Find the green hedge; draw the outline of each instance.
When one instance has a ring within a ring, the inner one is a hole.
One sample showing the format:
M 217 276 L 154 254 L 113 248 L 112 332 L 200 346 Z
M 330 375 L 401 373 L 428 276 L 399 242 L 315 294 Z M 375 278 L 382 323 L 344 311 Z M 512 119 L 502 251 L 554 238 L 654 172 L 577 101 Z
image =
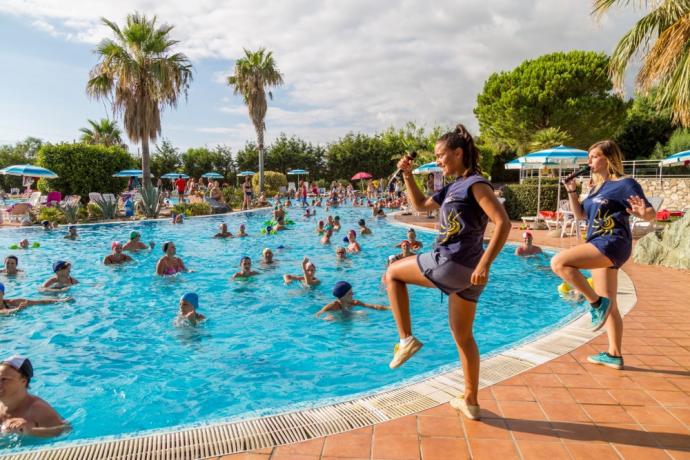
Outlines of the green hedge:
M 138 166 L 135 160 L 123 149 L 117 146 L 107 147 L 99 145 L 77 144 L 66 144 L 42 146 L 37 155 L 37 163 L 41 166 L 52 170 L 60 177 L 56 179 L 40 180 L 39 185 L 42 191 L 55 190 L 59 191 L 64 195 L 79 195 L 87 198 L 89 192 L 112 193 L 119 193 L 126 187 L 128 179 L 111 177 L 121 169 L 132 169 Z
M 287 188 L 288 181 L 286 175 L 279 172 L 273 171 L 264 171 L 264 186 L 267 197 L 275 195 L 279 191 L 279 187 L 283 186 Z M 252 182 L 254 193 L 258 192 L 259 175 L 255 174 L 252 178 Z
M 523 216 L 532 216 L 536 215 L 537 207 L 537 194 L 538 186 L 530 180 L 526 181 L 522 184 L 510 184 L 505 186 L 503 190 L 505 200 L 505 207 L 510 218 L 518 221 Z M 550 184 L 545 185 L 542 181 L 541 194 L 541 201 L 540 206 L 541 210 L 557 210 L 557 197 L 558 187 L 554 181 Z M 561 201 L 568 198 L 565 188 L 561 187 Z

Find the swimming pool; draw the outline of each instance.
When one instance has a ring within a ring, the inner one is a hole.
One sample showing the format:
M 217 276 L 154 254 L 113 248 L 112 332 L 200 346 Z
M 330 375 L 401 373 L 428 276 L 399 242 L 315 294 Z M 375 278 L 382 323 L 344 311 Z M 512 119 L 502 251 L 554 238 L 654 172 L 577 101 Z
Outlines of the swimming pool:
M 341 216 L 344 229 L 334 235 L 332 246 L 321 246 L 313 229 L 324 214 L 321 208 L 317 217 L 305 218 L 293 207 L 289 216 L 298 223 L 291 230 L 268 236 L 259 234 L 268 214 L 259 212 L 187 220 L 182 226 L 163 221 L 79 227 L 81 238 L 77 241 L 63 240 L 65 230 L 19 229 L 0 232 L 0 248 L 4 248 L 24 237 L 41 242 L 41 248 L 22 251 L 2 249 L 2 256 L 12 253 L 20 256 L 20 267 L 32 271 L 16 278 L 3 279 L 7 298 L 40 296 L 36 288 L 51 275 L 51 263 L 59 258 L 73 261 L 73 276 L 82 282 L 69 292 L 76 298 L 73 303 L 33 307 L 13 316 L 0 318 L 0 355 L 23 354 L 32 358 L 36 373 L 31 390 L 51 403 L 74 427 L 73 432 L 59 440 L 71 441 L 195 423 L 271 413 L 373 391 L 457 365 L 457 354 L 447 326 L 446 301 L 437 290 L 411 288 L 414 333 L 426 344 L 422 351 L 400 369 L 392 371 L 387 368 L 397 336 L 391 313 L 365 310 L 348 315 L 335 314 L 328 320 L 314 319 L 314 313 L 331 300 L 332 285 L 340 279 L 351 281 L 356 298 L 387 305 L 387 296 L 380 282 L 387 255 L 395 252 L 393 245 L 405 237 L 405 229 L 370 217 L 370 209 L 342 208 L 334 212 Z M 560 281 L 548 270 L 548 259 L 523 259 L 512 256 L 513 247 L 506 247 L 493 266 L 490 284 L 481 299 L 475 326 L 476 338 L 484 356 L 570 319 L 583 311 L 559 299 L 555 288 Z M 111 268 L 100 264 L 114 239 L 125 240 L 132 229 L 141 232 L 143 241 L 158 241 L 156 250 L 135 255 L 135 263 Z M 210 319 L 197 329 L 173 327 L 179 296 L 190 289 L 200 293 L 200 311 Z M 175 240 L 179 255 L 195 272 L 168 278 L 154 276 L 154 267 L 164 240 Z M 365 217 L 375 234 L 358 238 L 364 252 L 338 265 L 333 252 L 348 228 L 354 228 L 359 217 Z M 299 273 L 304 254 L 316 264 L 321 286 L 311 289 L 282 284 L 283 273 Z M 229 281 L 243 255 L 250 255 L 261 274 L 251 281 Z M 241 222 L 246 224 L 250 238 L 221 240 L 211 238 L 223 220 L 234 233 Z M 278 265 L 266 269 L 257 262 L 263 247 L 273 248 Z M 37 445 L 47 441 L 4 439 L 0 443 L 4 448 Z M 434 234 L 418 232 L 418 236 L 428 249 Z

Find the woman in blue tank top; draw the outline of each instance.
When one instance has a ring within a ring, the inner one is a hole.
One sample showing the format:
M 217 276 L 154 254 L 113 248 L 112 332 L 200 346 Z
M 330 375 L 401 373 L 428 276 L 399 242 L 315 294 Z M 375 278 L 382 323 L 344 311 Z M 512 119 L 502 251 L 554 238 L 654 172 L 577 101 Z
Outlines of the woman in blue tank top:
M 506 241 L 510 228 L 510 222 L 505 210 L 494 194 L 491 184 L 482 176 L 478 163 L 478 151 L 471 136 L 463 125 L 458 125 L 455 130 L 440 137 L 435 146 L 436 163 L 443 171 L 444 176 L 456 176 L 456 180 L 431 197 L 426 197 L 412 177 L 412 165 L 409 157 L 405 157 L 397 164 L 403 174 L 409 200 L 417 211 L 430 211 L 440 208 L 440 231 L 432 251 L 393 262 L 389 267 L 385 278 L 390 302 L 397 325 L 400 341 L 396 346 L 391 368 L 399 367 L 423 346 L 412 334 L 407 283 L 439 289 L 449 296 L 449 322 L 460 356 L 464 372 L 465 394 L 451 400 L 451 405 L 467 417 L 475 420 L 479 418 L 479 406 L 477 400 L 480 358 L 472 329 L 478 299 L 487 282 L 490 266 Z M 485 252 L 483 246 L 483 239 L 488 219 L 495 223 L 496 230 Z
M 630 215 L 649 221 L 655 219 L 655 211 L 647 200 L 639 183 L 632 178 L 624 177 L 621 152 L 615 141 L 606 140 L 594 144 L 589 151 L 589 160 L 594 186 L 586 198 L 580 203 L 573 180 L 565 184 L 571 207 L 577 218 L 588 221 L 586 243 L 563 251 L 552 258 L 551 267 L 556 274 L 584 295 L 591 306 L 590 311 L 593 331 L 598 330 L 606 324 L 609 344 L 607 351 L 587 357 L 589 362 L 617 369 L 623 369 L 622 345 L 623 322 L 617 307 L 617 291 L 618 269 L 629 259 L 632 249 L 632 237 L 629 221 Z M 581 269 L 591 269 L 594 287 L 590 287 Z

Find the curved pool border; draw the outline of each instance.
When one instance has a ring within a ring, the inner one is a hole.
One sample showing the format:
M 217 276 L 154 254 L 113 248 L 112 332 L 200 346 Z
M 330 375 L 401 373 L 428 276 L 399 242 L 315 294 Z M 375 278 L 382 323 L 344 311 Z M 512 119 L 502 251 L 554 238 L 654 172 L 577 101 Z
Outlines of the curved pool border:
M 138 459 L 173 459 L 190 460 L 221 456 L 305 441 L 369 426 L 420 412 L 448 402 L 464 389 L 462 370 L 458 367 L 421 380 L 337 403 L 261 417 L 186 427 L 176 427 L 93 440 L 78 441 L 62 446 L 32 449 L 11 454 L 0 455 L 0 460 L 50 460 L 78 458 L 131 460 Z M 592 340 L 604 331 L 592 332 L 589 328 L 589 318 L 585 313 L 562 327 L 481 360 L 480 388 L 488 387 L 563 355 Z M 636 305 L 637 297 L 632 280 L 623 270 L 619 270 L 618 305 L 623 317 Z M 396 221 L 388 222 L 392 225 L 416 228 L 424 232 L 434 231 L 429 228 Z

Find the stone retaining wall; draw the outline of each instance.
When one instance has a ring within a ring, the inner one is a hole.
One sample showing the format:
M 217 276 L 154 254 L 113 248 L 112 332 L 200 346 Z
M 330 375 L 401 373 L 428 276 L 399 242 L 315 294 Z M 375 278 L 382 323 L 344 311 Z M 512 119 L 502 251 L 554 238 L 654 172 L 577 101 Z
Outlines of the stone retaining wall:
M 658 196 L 665 198 L 664 199 L 661 209 L 678 210 L 690 206 L 690 178 L 664 178 L 660 179 L 654 178 L 635 178 L 641 185 L 647 197 Z

